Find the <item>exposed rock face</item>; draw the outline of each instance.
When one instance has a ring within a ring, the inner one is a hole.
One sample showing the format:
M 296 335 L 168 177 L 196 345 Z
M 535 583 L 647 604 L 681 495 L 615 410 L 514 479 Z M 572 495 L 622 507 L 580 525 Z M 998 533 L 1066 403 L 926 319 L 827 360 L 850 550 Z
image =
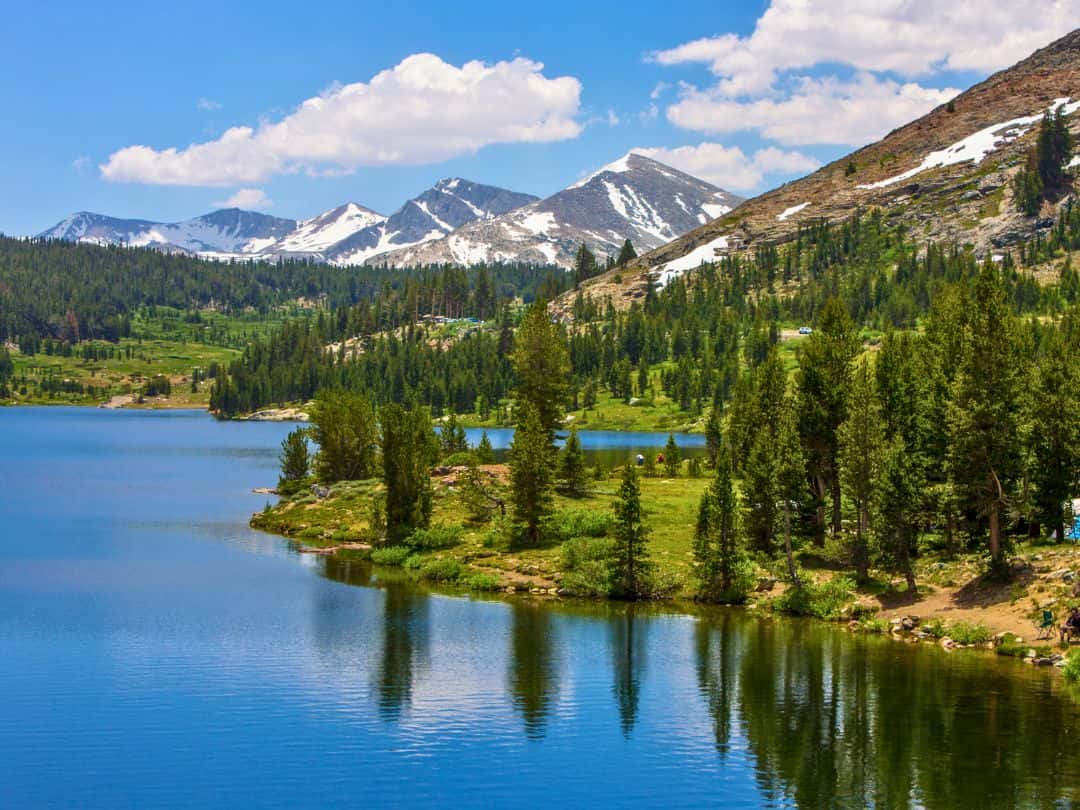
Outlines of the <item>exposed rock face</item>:
M 906 225 L 919 240 L 946 240 L 972 244 L 981 255 L 1027 239 L 1052 222 L 1052 205 L 1038 218 L 1024 217 L 1013 205 L 1010 183 L 1035 138 L 1039 120 L 1046 111 L 1065 105 L 1073 133 L 1080 131 L 1080 29 L 970 89 L 921 118 L 807 176 L 743 203 L 735 210 L 640 258 L 614 282 L 611 274 L 594 279 L 584 290 L 597 298 L 612 296 L 616 306 L 626 306 L 673 266 L 675 275 L 726 253 L 746 251 L 767 243 L 781 243 L 793 238 L 802 224 L 817 220 L 843 221 L 859 211 L 880 209 L 888 222 Z
M 742 199 L 645 156 L 629 154 L 583 180 L 543 200 L 537 201 L 494 219 L 479 220 L 458 229 L 446 237 L 377 258 L 374 262 L 401 265 L 510 261 L 544 263 L 570 267 L 582 242 L 601 257 L 617 254 L 626 239 L 630 239 L 638 252 L 651 250 L 733 209 Z

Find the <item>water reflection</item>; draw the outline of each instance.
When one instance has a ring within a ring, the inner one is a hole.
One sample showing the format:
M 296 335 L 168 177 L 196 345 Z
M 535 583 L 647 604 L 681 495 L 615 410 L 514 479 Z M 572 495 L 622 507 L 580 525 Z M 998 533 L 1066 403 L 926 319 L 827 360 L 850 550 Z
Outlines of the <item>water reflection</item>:
M 557 668 L 554 655 L 553 634 L 553 614 L 543 605 L 519 602 L 511 606 L 510 649 L 508 683 L 512 704 L 521 716 L 527 737 L 534 739 L 543 738 L 549 713 L 557 694 Z
M 378 666 L 377 688 L 379 714 L 385 721 L 397 720 L 411 699 L 417 661 L 426 656 L 428 640 L 428 618 L 429 598 L 406 585 L 391 582 L 384 589 L 384 607 L 381 657 Z
M 623 735 L 628 738 L 637 720 L 641 691 L 641 683 L 646 667 L 646 635 L 647 622 L 637 619 L 635 605 L 628 605 L 625 610 L 614 614 L 609 622 L 609 632 L 614 680 L 613 689 L 618 708 Z

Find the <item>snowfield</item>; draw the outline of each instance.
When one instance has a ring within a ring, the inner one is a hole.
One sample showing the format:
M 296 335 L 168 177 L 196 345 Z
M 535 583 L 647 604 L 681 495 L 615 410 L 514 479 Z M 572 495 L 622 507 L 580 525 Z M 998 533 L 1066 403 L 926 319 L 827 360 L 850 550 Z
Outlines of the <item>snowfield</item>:
M 1040 121 L 1045 113 L 1038 113 L 1034 115 L 1014 119 L 987 127 L 941 150 L 933 152 L 926 156 L 920 164 L 911 170 L 875 183 L 857 185 L 858 189 L 879 189 L 902 182 L 930 169 L 943 167 L 969 161 L 977 165 L 995 150 L 1014 141 L 1024 135 L 1032 125 Z M 1080 101 L 1073 102 L 1068 97 L 1057 99 L 1049 105 L 1048 111 L 1063 107 L 1067 116 L 1080 109 Z
M 779 221 L 785 221 L 792 216 L 807 208 L 810 204 L 809 202 L 805 202 L 786 209 L 775 217 Z

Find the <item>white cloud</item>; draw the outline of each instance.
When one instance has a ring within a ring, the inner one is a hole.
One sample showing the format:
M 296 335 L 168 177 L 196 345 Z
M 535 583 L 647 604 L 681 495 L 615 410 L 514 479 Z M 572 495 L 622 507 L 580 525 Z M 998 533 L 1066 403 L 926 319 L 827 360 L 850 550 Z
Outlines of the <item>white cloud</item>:
M 214 206 L 220 208 L 241 208 L 246 209 L 267 208 L 272 206 L 273 202 L 268 198 L 263 190 L 255 188 L 245 188 L 238 190 L 225 200 L 213 202 Z
M 803 77 L 787 97 L 769 97 L 745 100 L 729 98 L 714 90 L 708 91 L 689 90 L 667 110 L 668 119 L 679 127 L 710 133 L 726 133 L 754 129 L 764 137 L 786 145 L 835 144 L 859 146 L 878 139 L 896 127 L 917 118 L 956 95 L 959 90 L 926 88 L 914 83 L 900 83 L 863 73 L 848 82 L 831 77 L 816 79 Z
M 767 91 L 779 71 L 802 69 L 825 63 L 844 63 L 861 70 L 894 72 L 909 77 L 930 75 L 944 69 L 986 72 L 1010 65 L 1073 29 L 1080 18 L 1080 0 L 1029 0 L 1023 3 L 982 3 L 936 0 L 773 0 L 748 38 L 731 34 L 699 39 L 653 55 L 662 64 L 706 62 L 714 74 L 723 79 L 718 89 L 729 95 Z
M 78 174 L 82 174 L 91 166 L 92 162 L 88 156 L 80 156 L 72 161 L 72 166 Z
M 607 113 L 607 121 L 608 125 L 613 127 L 618 125 L 620 123 L 620 119 L 617 113 L 613 110 L 609 109 Z
M 213 111 L 221 109 L 222 105 L 215 101 L 206 97 L 200 97 L 196 103 L 197 109 L 204 111 Z
M 815 170 L 821 165 L 816 159 L 796 151 L 785 151 L 772 146 L 759 149 L 750 157 L 738 146 L 729 147 L 718 143 L 704 142 L 694 146 L 685 146 L 674 148 L 636 148 L 631 151 L 654 159 L 728 190 L 745 191 L 760 188 L 767 175 L 781 174 L 785 175 L 802 174 Z
M 431 164 L 476 151 L 489 144 L 556 141 L 576 137 L 583 129 L 575 119 L 579 109 L 581 85 L 574 77 L 546 78 L 541 64 L 521 57 L 489 65 L 475 60 L 456 68 L 432 54 L 415 54 L 368 81 L 332 87 L 322 94 L 306 101 L 279 121 L 231 128 L 214 141 L 158 150 L 144 145 L 128 146 L 112 154 L 100 168 L 103 177 L 112 181 L 178 185 L 222 186 L 263 181 L 273 175 L 303 171 L 313 174 L 345 174 L 362 166 Z
M 958 91 L 932 89 L 909 80 L 937 76 L 947 70 L 986 72 L 1009 66 L 1072 29 L 1080 17 L 1080 0 L 1030 0 L 1024 3 L 980 3 L 946 0 L 773 0 L 748 37 L 729 34 L 695 40 L 652 55 L 656 62 L 666 65 L 705 63 L 718 80 L 708 88 L 681 86 L 680 99 L 668 109 L 668 118 L 678 126 L 713 133 L 751 129 L 786 144 L 822 143 L 860 145 L 883 135 L 893 128 L 925 113 Z M 833 75 L 821 76 L 821 66 L 844 65 L 855 71 L 855 78 L 842 80 Z M 816 67 L 814 78 L 806 72 Z

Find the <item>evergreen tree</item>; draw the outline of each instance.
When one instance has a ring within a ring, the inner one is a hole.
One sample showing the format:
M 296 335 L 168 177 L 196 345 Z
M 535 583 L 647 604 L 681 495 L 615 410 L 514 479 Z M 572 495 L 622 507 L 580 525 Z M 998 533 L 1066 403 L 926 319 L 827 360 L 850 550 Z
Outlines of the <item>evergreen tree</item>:
M 518 425 L 509 452 L 509 460 L 514 521 L 520 526 L 521 539 L 526 545 L 535 546 L 539 543 L 541 524 L 551 511 L 554 457 L 554 451 L 536 408 L 527 401 L 520 408 Z
M 720 450 L 723 439 L 723 428 L 722 415 L 719 407 L 714 405 L 710 412 L 705 428 L 705 433 L 707 456 L 709 465 L 715 467 L 717 463 L 717 457 Z
M 1000 273 L 988 260 L 979 272 L 969 303 L 969 328 L 949 409 L 949 472 L 964 503 L 987 519 L 992 572 L 1002 575 L 1005 570 L 1004 522 L 1011 496 L 1021 473 L 1020 405 L 1023 364 L 1016 335 L 1015 319 L 1010 310 Z
M 1072 139 L 1062 105 L 1054 110 L 1046 113 L 1041 120 L 1036 149 L 1038 157 L 1038 173 L 1045 190 L 1057 192 L 1065 188 L 1068 179 L 1064 167 L 1071 157 L 1072 147 Z
M 674 478 L 678 477 L 681 460 L 679 448 L 674 438 L 673 434 L 669 434 L 664 450 L 664 458 L 665 474 L 667 478 Z
M 860 583 L 867 581 L 869 572 L 872 501 L 882 471 L 885 448 L 884 426 L 874 378 L 864 357 L 859 363 L 853 377 L 848 403 L 848 417 L 838 430 L 840 478 L 855 511 L 855 529 L 852 547 L 852 560 Z
M 793 394 L 786 394 L 781 402 L 777 417 L 776 450 L 776 493 L 780 502 L 785 554 L 789 578 L 796 587 L 801 586 L 794 560 L 792 533 L 793 518 L 806 492 L 805 481 L 805 460 L 798 425 L 798 398 Z
M 637 257 L 637 253 L 629 239 L 626 239 L 623 244 L 614 265 L 621 267 L 625 265 L 632 260 Z
M 1036 216 L 1040 211 L 1044 196 L 1044 184 L 1039 169 L 1039 156 L 1036 148 L 1032 148 L 1027 153 L 1024 165 L 1014 177 L 1013 182 L 1013 194 L 1017 206 L 1026 216 Z
M 819 503 L 815 538 L 819 544 L 823 542 L 825 526 L 825 503 L 831 500 L 831 525 L 834 533 L 839 533 L 841 526 L 841 489 L 837 459 L 838 449 L 837 430 L 846 417 L 847 399 L 852 363 L 860 348 L 858 336 L 846 308 L 839 298 L 831 298 L 822 309 L 817 327 L 805 344 L 799 359 L 800 427 L 814 493 Z
M 599 271 L 598 264 L 595 256 L 588 248 L 584 241 L 579 247 L 575 256 L 573 275 L 575 288 L 584 281 L 596 275 Z
M 290 432 L 282 442 L 279 456 L 281 471 L 277 489 L 283 495 L 289 495 L 299 490 L 310 473 L 310 460 L 305 428 L 297 428 Z
M 716 477 L 701 498 L 693 548 L 695 558 L 699 594 L 708 601 L 742 602 L 749 591 L 752 567 L 741 545 L 740 508 L 735 490 L 729 451 L 718 454 Z
M 588 494 L 588 479 L 584 453 L 576 429 L 571 429 L 560 455 L 560 471 L 561 487 L 566 494 L 572 497 L 583 497 Z
M 518 400 L 529 404 L 536 412 L 551 445 L 554 433 L 562 421 L 569 368 L 569 360 L 566 342 L 558 326 L 553 323 L 544 301 L 538 300 L 527 309 L 515 338 L 513 365 L 518 380 L 517 391 Z
M 387 540 L 392 546 L 401 543 L 415 530 L 429 526 L 433 506 L 430 470 L 438 459 L 439 444 L 434 432 L 430 416 L 426 408 L 418 407 L 408 410 L 397 404 L 388 404 L 379 411 L 382 443 L 383 480 L 386 488 L 385 507 L 387 530 Z
M 636 473 L 632 465 L 626 465 L 623 470 L 621 485 L 614 505 L 615 515 L 613 572 L 614 576 L 614 594 L 621 597 L 633 599 L 647 594 L 649 574 L 651 570 L 647 546 L 648 528 L 644 525 L 640 497 L 640 487 Z
M 487 433 L 483 430 L 480 440 L 475 449 L 474 453 L 477 463 L 484 465 L 494 464 L 496 459 L 494 450 Z
M 318 446 L 315 464 L 316 475 L 321 482 L 328 483 L 344 480 L 363 480 L 375 475 L 377 436 L 374 410 L 369 400 L 362 395 L 343 391 L 323 390 L 317 396 L 311 410 L 311 436 Z
M 1060 540 L 1064 539 L 1066 526 L 1066 504 L 1073 494 L 1080 491 L 1080 375 L 1063 338 L 1056 329 L 1046 340 L 1036 371 L 1030 418 L 1033 428 L 1030 435 L 1036 516 Z
M 456 414 L 451 412 L 440 429 L 439 440 L 443 458 L 459 453 L 467 452 L 468 446 L 465 430 L 458 422 Z

